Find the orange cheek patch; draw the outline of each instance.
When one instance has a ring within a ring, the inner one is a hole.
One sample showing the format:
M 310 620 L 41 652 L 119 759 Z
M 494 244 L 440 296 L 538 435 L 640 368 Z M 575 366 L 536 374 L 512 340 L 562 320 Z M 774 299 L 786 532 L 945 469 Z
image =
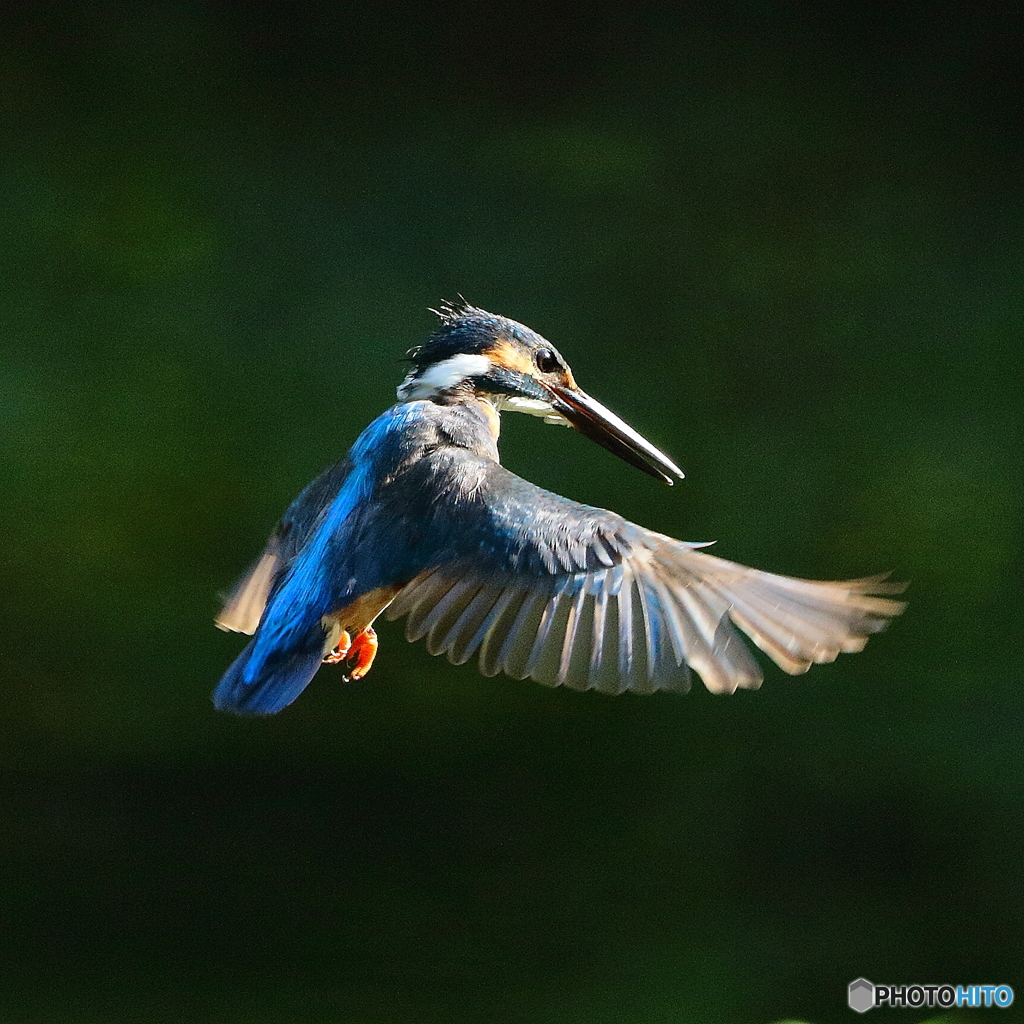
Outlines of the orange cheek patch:
M 532 376 L 535 372 L 531 359 L 520 350 L 504 339 L 499 339 L 495 346 L 487 354 L 491 361 L 498 365 Z
M 494 364 L 535 377 L 539 376 L 531 356 L 504 339 L 499 339 L 493 348 L 487 352 L 488 357 Z M 560 376 L 562 385 L 572 388 L 578 387 L 570 370 L 566 367 L 564 371 Z

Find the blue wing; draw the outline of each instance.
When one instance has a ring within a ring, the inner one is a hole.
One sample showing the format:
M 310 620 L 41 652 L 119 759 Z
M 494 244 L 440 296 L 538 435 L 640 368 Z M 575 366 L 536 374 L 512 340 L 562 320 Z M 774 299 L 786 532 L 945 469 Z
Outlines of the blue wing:
M 284 562 L 286 537 L 276 534 L 244 586 L 243 613 L 253 617 L 258 599 L 257 592 L 266 588 L 267 596 L 255 635 L 221 680 L 213 695 L 217 709 L 250 714 L 272 714 L 291 703 L 306 688 L 332 644 L 330 630 L 323 620 L 337 600 L 331 596 L 338 575 L 328 550 L 334 536 L 344 542 L 365 492 L 365 472 L 349 470 L 333 500 L 323 509 L 322 520 L 310 539 L 290 560 Z
M 376 482 L 401 455 L 396 442 L 402 437 L 410 416 L 410 406 L 396 406 L 377 419 L 361 436 L 347 459 L 324 473 L 297 497 L 270 539 L 266 549 L 226 603 L 217 623 L 223 628 L 256 634 L 219 682 L 213 698 L 216 708 L 242 714 L 273 714 L 292 702 L 302 692 L 337 639 L 324 617 L 401 572 L 401 558 L 388 558 L 388 548 L 397 538 L 381 534 L 381 521 L 370 498 Z
M 311 483 L 293 502 L 272 533 L 263 551 L 228 596 L 216 620 L 216 625 L 223 630 L 251 634 L 256 631 L 273 587 L 282 573 L 312 536 L 325 511 L 334 501 L 352 471 L 352 461 L 347 458 L 342 462 L 330 467 Z

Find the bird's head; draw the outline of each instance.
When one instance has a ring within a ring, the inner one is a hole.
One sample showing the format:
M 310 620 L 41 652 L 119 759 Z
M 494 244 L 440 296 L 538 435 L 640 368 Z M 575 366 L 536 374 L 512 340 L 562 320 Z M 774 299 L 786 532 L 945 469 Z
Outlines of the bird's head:
M 524 412 L 542 417 L 546 422 L 568 424 L 628 463 L 669 484 L 684 474 L 671 460 L 609 410 L 579 388 L 565 360 L 548 341 L 524 325 L 462 302 L 437 309 L 442 324 L 425 344 L 408 351 L 413 368 L 398 389 L 398 399 L 404 402 L 422 400 L 449 402 L 472 397 L 490 399 L 498 409 Z

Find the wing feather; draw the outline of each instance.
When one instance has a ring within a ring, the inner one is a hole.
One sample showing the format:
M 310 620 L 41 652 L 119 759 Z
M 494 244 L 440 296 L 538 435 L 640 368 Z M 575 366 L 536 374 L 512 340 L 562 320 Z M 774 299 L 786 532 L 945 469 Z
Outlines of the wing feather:
M 741 631 L 785 671 L 795 674 L 846 651 L 856 651 L 905 606 L 888 596 L 901 588 L 879 576 L 837 582 L 794 579 L 752 569 L 695 549 L 700 547 L 642 529 L 616 515 L 549 494 L 492 464 L 483 474 L 474 505 L 461 506 L 442 560 L 419 573 L 387 610 L 389 619 L 406 615 L 409 639 L 427 638 L 428 649 L 460 664 L 477 656 L 481 673 L 534 679 L 548 685 L 610 693 L 689 689 L 691 668 L 699 674 L 710 691 L 724 693 L 759 687 L 764 674 L 742 638 Z
M 606 627 L 609 597 L 609 582 L 611 570 L 606 568 L 594 577 L 595 586 L 594 604 L 589 667 L 591 680 L 588 688 L 596 686 L 595 678 L 599 671 L 606 641 Z
M 498 597 L 490 611 L 479 627 L 470 644 L 474 650 L 478 648 L 480 652 L 479 665 L 481 671 L 484 675 L 495 676 L 500 670 L 494 662 L 493 657 L 498 652 L 493 648 L 500 646 L 501 624 L 519 593 L 517 589 L 511 587 L 498 592 Z M 494 638 L 497 643 L 488 643 Z
M 637 633 L 637 624 L 634 618 L 633 591 L 633 577 L 627 561 L 620 568 L 622 579 L 618 594 L 617 616 L 619 629 L 618 634 L 619 641 L 618 646 L 619 655 L 617 684 L 614 692 L 621 692 L 634 674 L 635 664 L 634 639 Z M 646 674 L 637 672 L 638 677 Z
M 500 597 L 500 593 L 483 585 L 451 629 L 447 643 L 449 660 L 458 665 L 465 664 L 476 652 L 482 639 L 481 629 Z
M 676 602 L 679 612 L 678 618 L 685 624 L 687 649 L 686 661 L 701 677 L 708 689 L 715 693 L 728 692 L 734 689 L 729 672 L 730 666 L 715 650 L 716 632 L 724 610 L 712 596 L 701 592 L 694 586 L 681 586 L 670 583 L 669 590 Z
M 673 690 L 684 692 L 690 689 L 690 671 L 684 660 L 677 659 L 666 612 L 661 598 L 653 587 L 638 573 L 634 573 L 634 588 L 636 596 L 634 621 L 644 653 L 645 663 L 643 671 L 635 671 L 632 689 L 641 693 L 652 693 L 658 690 Z
M 564 684 L 572 687 L 571 679 L 576 678 L 572 673 L 573 658 L 576 653 L 576 642 L 583 616 L 584 607 L 588 597 L 587 590 L 588 579 L 584 576 L 575 576 L 572 581 L 575 593 L 566 621 L 564 638 L 561 646 L 558 671 L 553 681 L 554 685 Z
M 434 606 L 443 598 L 451 584 L 451 578 L 437 569 L 419 578 L 400 592 L 388 613 L 388 617 L 397 617 L 406 612 L 410 613 L 406 624 L 406 638 L 411 641 L 419 640 L 427 633 L 426 621 Z
M 253 635 L 258 626 L 281 563 L 276 545 L 270 544 L 230 594 L 215 622 L 220 629 Z
M 546 610 L 546 618 L 534 647 L 529 668 L 529 677 L 549 685 L 559 685 L 560 679 L 562 650 L 571 627 L 571 620 L 579 597 L 578 576 L 565 576 L 557 582 L 555 593 Z
M 585 578 L 580 581 L 580 587 L 574 607 L 575 614 L 571 632 L 566 638 L 566 642 L 563 646 L 560 672 L 557 681 L 571 689 L 582 690 L 588 689 L 590 654 L 590 646 L 587 639 L 592 635 L 595 599 L 591 587 L 593 580 Z
M 527 679 L 526 666 L 533 648 L 533 642 L 539 627 L 547 603 L 550 599 L 549 587 L 540 588 L 535 584 L 534 589 L 528 590 L 517 615 L 502 645 L 498 660 L 504 673 L 515 679 Z
M 480 590 L 480 582 L 471 578 L 456 581 L 446 595 L 439 601 L 425 621 L 427 650 L 433 655 L 449 652 L 452 629 Z
M 481 645 L 479 662 L 480 670 L 485 676 L 494 676 L 503 670 L 502 654 L 504 642 L 513 629 L 518 619 L 519 613 L 528 593 L 528 580 L 513 580 L 502 595 L 499 605 L 498 613 L 494 615 Z
M 565 596 L 566 592 L 563 581 L 559 580 L 555 585 L 554 592 L 544 608 L 532 647 L 524 668 L 527 677 L 531 677 L 538 668 L 540 660 L 548 648 L 548 639 L 566 604 Z

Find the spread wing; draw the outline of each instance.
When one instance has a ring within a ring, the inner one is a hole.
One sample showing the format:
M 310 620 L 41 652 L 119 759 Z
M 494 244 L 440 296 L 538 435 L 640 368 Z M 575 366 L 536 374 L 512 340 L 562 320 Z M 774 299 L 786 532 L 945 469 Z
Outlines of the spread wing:
M 788 674 L 803 673 L 813 664 L 833 661 L 839 653 L 857 651 L 905 605 L 880 595 L 902 590 L 880 576 L 837 582 L 818 582 L 780 576 L 739 565 L 700 551 L 698 547 L 643 529 L 614 514 L 553 495 L 490 462 L 472 499 L 451 512 L 458 525 L 445 559 L 427 566 L 400 592 L 385 614 L 390 619 L 407 616 L 407 639 L 426 638 L 428 650 L 460 665 L 477 656 L 481 673 L 612 693 L 689 689 L 691 668 L 713 693 L 760 686 L 763 673 L 740 636 L 744 633 Z
M 347 459 L 326 470 L 298 495 L 275 528 L 263 551 L 225 600 L 224 606 L 216 619 L 216 625 L 223 630 L 253 634 L 258 626 L 271 591 L 286 567 L 305 544 L 317 526 L 321 517 L 351 472 L 351 463 Z

